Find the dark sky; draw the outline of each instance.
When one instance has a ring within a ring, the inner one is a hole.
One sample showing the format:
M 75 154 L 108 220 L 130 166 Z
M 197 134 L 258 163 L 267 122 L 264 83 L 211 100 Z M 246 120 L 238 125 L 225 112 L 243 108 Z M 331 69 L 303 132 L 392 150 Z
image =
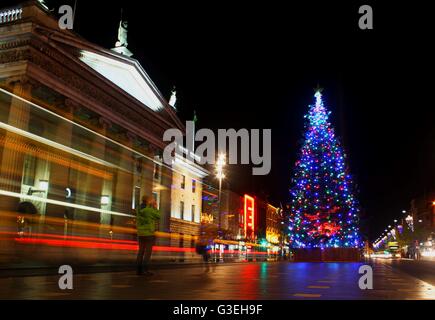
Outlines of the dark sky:
M 231 188 L 239 192 L 266 192 L 275 204 L 289 200 L 290 179 L 303 134 L 303 117 L 313 100 L 313 89 L 319 83 L 324 89 L 324 99 L 332 114 L 331 121 L 342 139 L 348 154 L 350 169 L 360 189 L 360 201 L 371 227 L 370 232 L 372 240 L 405 209 L 409 208 L 410 199 L 434 187 L 435 175 L 435 107 L 431 96 L 434 92 L 434 71 L 433 26 L 429 7 L 409 1 L 406 6 L 395 4 L 381 4 L 377 1 L 364 1 L 342 4 L 332 1 L 325 2 L 297 1 L 271 1 L 255 3 L 251 1 L 118 1 L 116 5 L 105 1 L 78 1 L 75 30 L 87 39 L 107 48 L 113 47 L 116 40 L 121 7 L 129 23 L 128 46 L 167 98 L 173 85 L 177 85 L 179 115 L 183 120 L 190 119 L 195 108 L 199 119 L 198 126 L 210 128 L 272 128 L 272 172 L 266 177 L 251 177 L 251 167 L 229 167 L 227 174 Z M 364 4 L 371 4 L 374 11 L 374 30 L 364 31 L 358 29 L 358 7 Z M 52 7 L 72 2 L 65 0 L 45 1 Z

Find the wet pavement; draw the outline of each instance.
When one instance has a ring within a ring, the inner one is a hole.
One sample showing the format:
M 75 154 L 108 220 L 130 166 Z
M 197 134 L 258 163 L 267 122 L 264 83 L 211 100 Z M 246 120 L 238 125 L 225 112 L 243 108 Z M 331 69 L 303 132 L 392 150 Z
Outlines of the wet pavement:
M 435 286 L 396 268 L 393 263 L 384 261 L 375 261 L 371 263 L 374 273 L 374 290 L 359 290 L 358 281 L 361 275 L 357 272 L 363 263 L 309 263 L 275 262 L 226 264 L 218 264 L 215 269 L 205 273 L 201 265 L 178 268 L 155 270 L 153 277 L 139 276 L 130 271 L 105 273 L 74 274 L 74 290 L 60 290 L 58 284 L 59 276 L 37 276 L 0 278 L 0 299 L 168 299 L 211 299 L 215 300 L 252 299 L 394 299 L 435 299 Z

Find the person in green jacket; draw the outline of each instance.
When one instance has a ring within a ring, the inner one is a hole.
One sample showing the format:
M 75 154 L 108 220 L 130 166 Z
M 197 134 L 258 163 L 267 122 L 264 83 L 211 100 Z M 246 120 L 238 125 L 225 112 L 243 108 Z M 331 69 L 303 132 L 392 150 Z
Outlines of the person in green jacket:
M 144 274 L 147 275 L 153 275 L 148 269 L 149 260 L 150 260 L 152 252 L 152 248 L 155 242 L 155 227 L 156 221 L 160 219 L 160 212 L 156 208 L 156 204 L 153 198 L 151 198 L 143 195 L 142 202 L 137 211 L 136 223 L 139 248 L 137 258 L 137 274 L 140 275 Z

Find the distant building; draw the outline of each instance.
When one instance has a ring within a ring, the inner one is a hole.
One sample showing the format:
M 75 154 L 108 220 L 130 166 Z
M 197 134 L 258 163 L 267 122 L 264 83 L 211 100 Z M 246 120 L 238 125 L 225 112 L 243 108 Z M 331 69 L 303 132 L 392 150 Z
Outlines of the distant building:
M 274 244 L 279 244 L 281 240 L 282 226 L 281 224 L 282 220 L 280 214 L 280 209 L 271 205 L 272 204 L 268 204 L 267 206 L 266 219 L 266 240 L 271 243 Z
M 211 223 L 215 224 L 216 228 L 219 224 L 219 208 L 218 210 L 219 202 L 219 193 L 218 189 L 214 186 L 210 176 L 203 179 L 202 194 L 202 199 L 201 218 L 204 222 Z
M 219 203 L 218 199 L 219 191 L 215 186 L 211 185 L 210 179 L 207 179 L 203 187 L 203 191 L 202 214 L 206 221 L 214 224 L 222 230 L 222 235 L 225 239 L 236 240 L 245 239 L 244 208 L 245 198 L 236 192 L 226 189 L 222 190 L 221 194 L 220 213 L 219 212 Z M 251 235 L 250 227 L 245 230 Z M 248 209 L 248 203 L 246 208 Z
M 422 227 L 427 230 L 435 232 L 435 192 L 431 191 L 412 199 L 409 213 L 410 213 L 414 220 L 413 222 L 416 227 Z
M 255 239 L 255 234 L 251 231 L 255 228 L 251 226 L 245 225 L 245 211 L 248 212 L 252 204 L 254 205 L 253 209 L 255 210 L 255 204 L 244 199 L 252 198 L 247 195 L 243 196 L 233 191 L 224 188 L 221 193 L 221 201 L 219 205 L 219 191 L 211 177 L 207 177 L 204 181 L 203 187 L 202 206 L 202 216 L 206 222 L 211 223 L 220 228 L 222 238 L 230 240 Z M 254 215 L 250 215 L 254 218 Z
M 170 231 L 183 234 L 195 235 L 199 235 L 199 225 L 201 221 L 202 210 L 203 180 L 208 174 L 206 170 L 189 160 L 180 156 L 176 155 L 175 161 L 173 165 L 173 177 L 171 189 L 171 208 Z
M 243 197 L 235 192 L 228 190 L 224 190 L 222 194 L 222 215 L 223 227 L 226 232 L 226 239 L 236 240 L 243 239 L 244 237 L 243 219 L 244 219 L 243 212 Z
M 257 234 L 260 239 L 264 239 L 273 244 L 279 244 L 281 240 L 282 236 L 282 228 L 281 221 L 282 221 L 281 214 L 281 209 L 278 208 L 272 205 L 265 199 L 257 198 L 258 207 L 257 220 L 258 231 Z

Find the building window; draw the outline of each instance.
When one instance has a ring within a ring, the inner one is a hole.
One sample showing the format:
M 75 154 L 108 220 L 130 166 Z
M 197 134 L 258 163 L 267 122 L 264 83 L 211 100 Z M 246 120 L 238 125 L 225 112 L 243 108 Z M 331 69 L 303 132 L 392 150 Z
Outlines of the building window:
M 192 193 L 195 193 L 196 191 L 196 180 L 192 179 Z
M 183 219 L 184 219 L 184 201 L 180 201 L 180 218 Z
M 160 208 L 160 194 L 157 192 L 153 192 L 152 194 L 153 196 L 153 200 L 154 198 L 158 211 Z
M 181 189 L 185 189 L 185 186 L 186 178 L 183 174 L 182 176 L 181 183 Z
M 141 190 L 139 186 L 135 186 L 133 191 L 132 208 L 133 209 L 139 208 L 140 206 L 141 200 L 140 196 L 140 192 Z
M 154 178 L 155 180 L 159 180 L 160 179 L 160 175 L 161 169 L 160 171 L 161 166 L 159 164 L 155 163 L 154 164 Z
M 195 213 L 196 209 L 195 211 L 195 205 L 192 205 L 191 217 L 191 221 L 193 222 L 195 221 L 195 217 L 196 211 Z
M 35 182 L 36 161 L 36 158 L 31 156 L 26 156 L 24 163 L 24 165 L 23 184 L 26 185 L 34 186 Z

